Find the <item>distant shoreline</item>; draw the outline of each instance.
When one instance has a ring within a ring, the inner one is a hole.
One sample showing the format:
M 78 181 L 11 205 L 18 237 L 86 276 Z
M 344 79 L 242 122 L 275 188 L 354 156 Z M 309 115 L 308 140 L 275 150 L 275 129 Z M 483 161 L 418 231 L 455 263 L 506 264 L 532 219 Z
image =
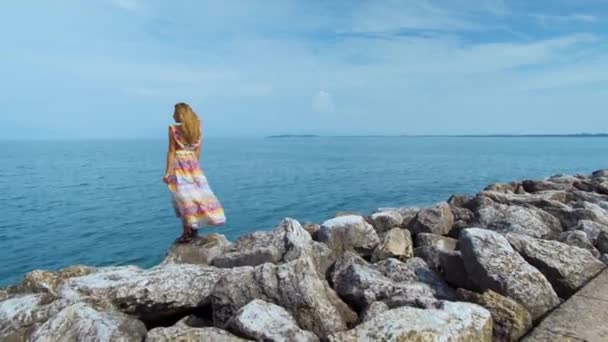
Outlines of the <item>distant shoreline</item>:
M 595 134 L 581 133 L 579 134 L 469 134 L 453 135 L 447 134 L 443 135 L 441 134 L 435 135 L 431 134 L 409 135 L 405 134 L 401 135 L 320 135 L 307 134 L 303 135 L 291 134 L 274 135 L 266 136 L 266 138 L 274 139 L 279 138 L 323 138 L 321 137 L 330 138 L 438 138 L 442 137 L 451 138 L 604 138 L 608 137 L 608 133 L 601 133 Z

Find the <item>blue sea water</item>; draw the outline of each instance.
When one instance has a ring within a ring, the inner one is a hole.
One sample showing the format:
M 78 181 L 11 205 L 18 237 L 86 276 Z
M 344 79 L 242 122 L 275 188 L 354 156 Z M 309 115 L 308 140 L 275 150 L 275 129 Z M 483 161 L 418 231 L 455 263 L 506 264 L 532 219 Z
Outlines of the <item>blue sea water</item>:
M 201 163 L 211 185 L 225 207 L 228 220 L 227 226 L 207 230 L 222 233 L 231 239 L 255 230 L 270 230 L 284 217 L 292 217 L 302 221 L 320 222 L 340 211 L 370 212 L 377 207 L 431 204 L 446 199 L 454 193 L 475 194 L 489 183 L 543 177 L 558 173 L 589 173 L 594 170 L 608 167 L 608 138 L 520 138 L 392 137 L 370 138 L 209 139 L 204 143 Z M 148 267 L 160 262 L 170 244 L 180 233 L 180 223 L 174 216 L 169 193 L 161 179 L 164 169 L 166 142 L 162 141 L 28 141 L 0 142 L 0 286 L 16 282 L 26 273 L 34 269 L 56 269 L 74 264 L 85 264 L 98 266 L 132 264 Z

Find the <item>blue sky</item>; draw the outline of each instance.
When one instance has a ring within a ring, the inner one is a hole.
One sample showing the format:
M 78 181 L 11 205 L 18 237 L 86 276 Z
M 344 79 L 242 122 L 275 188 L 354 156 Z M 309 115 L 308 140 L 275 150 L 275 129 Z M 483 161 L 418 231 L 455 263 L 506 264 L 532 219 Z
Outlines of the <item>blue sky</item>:
M 189 101 L 203 118 L 206 136 L 260 136 L 279 133 L 352 134 L 462 134 L 608 132 L 608 0 L 528 0 L 304 1 L 162 1 L 133 0 L 59 1 L 3 1 L 0 5 L 0 37 L 2 44 L 0 71 L 0 133 L 3 138 L 165 138 L 174 102 Z

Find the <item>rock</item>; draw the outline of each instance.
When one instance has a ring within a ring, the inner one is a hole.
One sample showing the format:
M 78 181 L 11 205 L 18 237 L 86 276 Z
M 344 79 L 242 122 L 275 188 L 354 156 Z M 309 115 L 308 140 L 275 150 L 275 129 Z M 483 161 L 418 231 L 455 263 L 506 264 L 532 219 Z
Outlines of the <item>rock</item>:
M 232 330 L 242 336 L 261 341 L 283 341 L 287 342 L 294 341 L 319 341 L 318 337 L 311 332 L 300 329 L 291 315 L 283 308 L 274 304 L 265 302 L 261 300 L 255 299 L 248 304 L 240 309 L 231 320 L 229 324 Z
M 598 236 L 597 243 L 597 247 L 600 253 L 604 254 L 608 253 L 608 232 L 604 231 L 602 231 Z
M 214 266 L 225 268 L 229 268 L 243 266 L 255 266 L 267 263 L 278 263 L 291 261 L 306 255 L 309 256 L 312 246 L 312 239 L 309 233 L 304 230 L 298 221 L 289 218 L 285 218 L 272 232 L 255 232 L 242 237 L 229 247 L 224 254 L 216 257 L 213 261 Z
M 302 226 L 310 235 L 313 240 L 316 241 L 317 241 L 318 237 L 318 233 L 320 229 L 320 225 L 313 223 L 307 222 L 302 225 Z
M 433 207 L 420 210 L 410 225 L 411 226 L 411 230 L 414 235 L 420 233 L 432 233 L 442 235 L 447 235 L 450 231 L 454 223 L 454 217 L 449 204 L 446 202 L 442 202 Z
M 84 303 L 77 303 L 66 308 L 50 319 L 37 329 L 33 334 L 30 340 L 33 342 L 60 341 L 131 341 L 141 341 L 146 334 L 146 328 L 144 324 L 136 319 L 118 312 L 102 312 L 98 311 Z
M 374 302 L 365 309 L 364 310 L 361 315 L 361 322 L 365 322 L 370 320 L 389 310 L 390 309 L 386 303 L 382 302 Z
M 459 244 L 468 277 L 482 290 L 492 290 L 512 299 L 524 306 L 532 315 L 533 319 L 537 319 L 560 303 L 559 299 L 548 281 L 542 273 L 530 265 L 512 248 L 507 239 L 498 233 L 489 230 L 476 228 L 464 229 L 461 234 Z
M 592 175 L 592 177 L 597 178 L 603 177 L 604 178 L 608 177 L 608 169 L 601 169 L 603 170 L 598 170 L 593 172 Z
M 48 293 L 53 295 L 57 295 L 57 290 L 67 279 L 87 275 L 95 272 L 97 270 L 91 267 L 79 265 L 76 265 L 57 271 L 35 270 L 27 274 L 22 282 L 11 290 L 12 292 L 19 293 Z
M 484 342 L 492 342 L 492 321 L 490 313 L 476 304 L 445 302 L 442 309 L 429 309 L 425 310 L 411 307 L 403 307 L 387 311 L 361 324 L 352 330 L 331 335 L 329 341 L 341 342 L 358 341 L 417 341 Z
M 600 262 L 601 260 L 604 264 L 608 265 L 608 254 L 602 254 L 601 258 L 600 256 Z
M 349 216 L 362 216 L 360 213 L 348 211 L 338 211 L 335 215 L 334 217 L 336 218 L 340 217 Z
M 587 235 L 584 231 L 578 230 L 573 231 L 566 231 L 560 235 L 559 241 L 567 244 L 573 246 L 585 249 L 591 252 L 596 259 L 600 254 L 598 250 L 594 246 L 589 239 Z
M 214 327 L 207 327 L 197 328 L 184 325 L 179 326 L 154 328 L 147 333 L 145 341 L 150 342 L 190 341 L 228 342 L 236 342 L 247 341 L 228 332 Z
M 517 192 L 522 185 L 520 182 L 513 182 L 511 183 L 497 183 L 491 184 L 484 189 L 486 191 L 493 191 L 502 193 L 513 194 Z
M 543 208 L 546 211 L 555 217 L 559 219 L 563 227 L 569 228 L 577 225 L 582 220 L 595 222 L 605 226 L 608 225 L 608 216 L 606 216 L 604 209 L 595 203 L 585 202 L 571 202 L 572 207 L 563 205 L 562 207 L 555 207 L 555 206 Z
M 37 294 L 18 295 L 0 302 L 0 341 L 8 342 L 19 341 L 26 341 L 34 330 L 47 320 L 47 319 L 61 310 L 67 304 L 60 301 L 53 302 L 54 298 L 48 294 L 41 293 Z
M 476 293 L 462 289 L 458 289 L 458 294 L 460 300 L 477 304 L 488 310 L 491 314 L 493 322 L 493 341 L 497 342 L 502 341 L 515 342 L 525 335 L 532 327 L 532 319 L 529 312 L 520 304 L 491 290 L 486 291 L 482 294 Z
M 221 277 L 222 271 L 208 266 L 185 264 L 166 264 L 145 271 L 133 266 L 103 268 L 96 273 L 81 277 L 73 278 L 64 283 L 59 292 L 62 297 L 74 302 L 83 300 L 104 307 L 110 308 L 115 307 L 128 314 L 136 315 L 143 320 L 156 320 L 168 316 L 184 313 L 207 303 L 212 290 Z
M 392 229 L 396 227 L 401 227 L 403 220 L 403 216 L 399 212 L 395 210 L 385 211 L 373 213 L 370 217 L 371 222 L 377 233 L 380 234 L 387 232 Z
M 375 249 L 372 256 L 372 261 L 383 260 L 389 258 L 395 258 L 403 260 L 413 257 L 413 245 L 411 236 L 409 231 L 401 228 L 394 228 L 385 234 L 381 243 Z
M 327 335 L 334 332 L 346 330 L 349 324 L 356 322 L 357 316 L 337 295 L 317 272 L 313 261 L 307 258 L 301 258 L 290 262 L 278 265 L 268 263 L 254 267 L 249 266 L 235 268 L 227 272 L 217 284 L 211 297 L 214 325 L 224 328 L 237 311 L 254 299 L 258 299 L 285 307 L 303 329 L 311 331 L 320 337 Z
M 593 245 L 596 245 L 599 235 L 602 231 L 608 233 L 608 225 L 606 225 L 588 220 L 580 220 L 575 226 L 570 229 L 573 230 L 579 230 L 585 232 L 587 236 Z
M 457 249 L 458 240 L 449 237 L 445 237 L 440 235 L 428 233 L 421 233 L 416 236 L 415 242 L 416 240 L 416 247 L 423 247 L 434 246 L 442 249 L 448 251 L 452 251 Z
M 349 215 L 328 220 L 323 223 L 319 232 L 319 241 L 325 243 L 338 253 L 346 251 L 356 251 L 364 255 L 371 255 L 374 249 L 380 242 L 379 237 L 371 225 L 366 222 L 364 218 L 360 216 Z
M 390 258 L 374 264 L 373 267 L 381 272 L 385 276 L 398 283 L 419 282 L 429 286 L 434 297 L 443 300 L 453 300 L 456 298 L 454 290 L 448 286 L 444 280 L 434 271 L 429 267 L 425 261 L 419 258 L 412 258 L 402 262 L 396 259 Z
M 448 204 L 452 207 L 456 207 L 463 208 L 472 209 L 471 205 L 475 198 L 475 197 L 467 195 L 452 195 L 448 200 Z
M 169 251 L 163 263 L 163 264 L 174 263 L 181 263 L 207 265 L 211 265 L 213 259 L 222 254 L 231 245 L 224 235 L 214 233 L 203 236 L 197 237 L 187 244 L 174 244 Z
M 572 246 L 556 241 L 552 241 L 537 239 L 526 236 L 515 234 L 507 234 L 506 236 L 509 242 L 516 251 L 523 256 L 525 260 L 544 274 L 547 279 L 552 285 L 558 295 L 563 298 L 568 298 L 573 294 L 590 279 L 596 275 L 607 266 L 597 259 L 587 250 Z
M 478 219 L 481 226 L 488 229 L 502 233 L 516 233 L 544 239 L 557 239 L 563 230 L 560 221 L 550 214 L 538 209 L 514 205 L 495 204 L 495 205 L 483 207 L 478 212 Z
M 388 277 L 361 258 L 353 253 L 347 253 L 336 262 L 332 280 L 333 286 L 336 291 L 346 302 L 359 311 L 364 310 L 374 302 L 381 301 L 391 307 L 403 306 L 404 305 L 422 307 L 433 307 L 437 305 L 438 301 L 435 297 L 431 288 L 426 284 L 416 281 L 398 282 Z M 411 278 L 415 278 L 415 273 L 411 271 Z
M 568 191 L 573 188 L 572 184 L 564 183 L 558 183 L 547 180 L 538 181 L 530 180 L 526 180 L 521 183 L 523 187 L 526 192 L 533 193 L 544 191 L 553 190 L 559 190 Z

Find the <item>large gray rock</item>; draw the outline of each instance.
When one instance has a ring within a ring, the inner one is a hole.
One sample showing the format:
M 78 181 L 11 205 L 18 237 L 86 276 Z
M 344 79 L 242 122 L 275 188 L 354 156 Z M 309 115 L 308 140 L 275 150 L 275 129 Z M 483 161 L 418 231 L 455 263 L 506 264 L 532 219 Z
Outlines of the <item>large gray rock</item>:
M 428 233 L 421 233 L 416 236 L 415 242 L 416 240 L 416 247 L 428 247 L 432 246 L 440 248 L 444 250 L 452 251 L 457 249 L 458 240 L 449 237 L 445 237 L 440 235 Z
M 26 341 L 34 330 L 55 314 L 65 307 L 67 303 L 60 301 L 53 301 L 54 298 L 50 294 L 36 294 L 18 295 L 0 302 L 0 341 L 9 342 Z
M 211 299 L 215 326 L 225 327 L 237 311 L 254 299 L 258 299 L 281 306 L 288 310 L 302 328 L 313 332 L 321 337 L 337 331 L 342 331 L 357 320 L 357 315 L 347 306 L 318 274 L 313 261 L 307 258 L 301 258 L 290 262 L 278 265 L 268 263 L 254 267 L 248 266 L 235 268 L 226 273 L 218 283 L 213 292 Z
M 502 233 L 506 233 L 511 232 L 539 238 L 550 239 L 557 239 L 562 232 L 562 226 L 558 219 L 544 211 L 534 208 L 515 205 L 494 204 L 490 206 L 486 206 L 478 210 L 478 219 L 480 226 L 495 231 Z
M 600 253 L 604 254 L 608 253 L 608 232 L 604 231 L 603 231 L 598 235 L 597 242 L 597 247 Z
M 374 213 L 389 212 L 396 212 L 400 214 L 402 218 L 401 224 L 399 226 L 403 228 L 407 228 L 412 220 L 413 220 L 418 212 L 419 212 L 420 208 L 416 207 L 398 207 L 394 208 L 381 208 L 377 209 Z
M 374 213 L 370 216 L 371 222 L 376 231 L 380 234 L 387 232 L 392 229 L 396 227 L 401 227 L 403 220 L 403 216 L 396 210 L 387 210 Z
M 434 297 L 443 300 L 454 300 L 456 297 L 454 290 L 443 280 L 439 274 L 434 271 L 427 265 L 425 261 L 419 258 L 412 258 L 402 262 L 393 258 L 389 258 L 373 265 L 373 268 L 377 269 L 385 276 L 398 283 L 408 283 L 415 282 L 422 283 L 430 287 Z
M 591 252 L 597 259 L 600 255 L 599 251 L 595 248 L 593 244 L 589 239 L 587 235 L 584 231 L 578 230 L 569 231 L 563 232 L 560 236 L 559 241 L 569 245 L 585 249 Z
M 332 276 L 332 282 L 335 290 L 345 301 L 358 310 L 366 310 L 373 302 L 383 302 L 390 307 L 406 306 L 427 307 L 435 307 L 439 303 L 432 288 L 429 284 L 418 281 L 418 277 L 414 269 L 394 259 L 388 259 L 379 264 L 378 269 L 353 253 L 347 253 L 337 261 Z
M 180 326 L 164 327 L 155 328 L 149 331 L 146 336 L 145 342 L 161 342 L 182 341 L 191 342 L 189 341 L 230 342 L 243 342 L 248 340 L 238 337 L 224 330 L 213 327 L 202 327 L 198 328 L 181 325 Z
M 466 269 L 470 279 L 482 290 L 492 290 L 513 299 L 524 306 L 532 315 L 533 319 L 537 319 L 560 303 L 559 299 L 548 281 L 542 273 L 528 263 L 512 248 L 507 239 L 498 233 L 489 230 L 477 228 L 469 228 L 462 231 L 459 243 Z
M 30 341 L 34 342 L 61 341 L 69 342 L 86 341 L 106 342 L 115 341 L 141 341 L 146 333 L 146 328 L 144 324 L 136 319 L 119 312 L 101 312 L 84 303 L 77 303 L 66 308 L 40 326 L 32 335 Z
M 283 308 L 274 304 L 255 299 L 239 310 L 231 320 L 229 325 L 233 331 L 243 336 L 260 341 L 289 342 L 293 341 L 298 342 L 308 342 L 319 341 L 318 337 L 311 332 L 300 329 L 291 315 Z
M 571 228 L 571 230 L 579 230 L 584 232 L 594 246 L 596 244 L 600 233 L 604 232 L 608 233 L 608 225 L 606 225 L 589 220 L 579 220 L 576 225 Z
M 374 302 L 362 311 L 360 321 L 362 322 L 366 322 L 383 313 L 390 310 L 389 306 L 386 303 L 382 302 Z
M 568 298 L 590 279 L 603 270 L 606 266 L 596 258 L 587 250 L 572 246 L 556 241 L 536 239 L 526 236 L 515 234 L 507 234 L 507 239 L 515 250 L 526 259 L 526 261 L 541 271 L 552 285 L 558 295 L 563 298 Z
M 529 331 L 532 327 L 532 319 L 530 313 L 520 304 L 491 290 L 486 291 L 482 294 L 480 294 L 462 289 L 458 289 L 458 294 L 460 300 L 477 304 L 485 308 L 491 313 L 493 321 L 493 341 L 496 342 L 513 342 L 517 341 Z
M 80 265 L 75 265 L 57 271 L 35 270 L 27 273 L 22 282 L 15 286 L 10 287 L 8 292 L 19 294 L 42 293 L 48 293 L 56 297 L 58 290 L 63 283 L 70 278 L 82 276 L 96 272 L 96 268 Z
M 225 253 L 214 258 L 213 265 L 218 267 L 229 268 L 243 266 L 255 266 L 267 263 L 276 263 L 292 261 L 303 256 L 308 256 L 312 248 L 313 241 L 309 233 L 295 220 L 286 217 L 272 232 L 255 232 L 242 237 L 228 248 Z
M 432 233 L 440 235 L 448 235 L 454 224 L 454 217 L 449 204 L 446 202 L 442 202 L 433 207 L 420 210 L 410 225 L 413 234 L 424 233 Z
M 338 253 L 346 251 L 356 251 L 364 255 L 371 255 L 374 249 L 380 242 L 379 238 L 376 232 L 370 224 L 366 222 L 362 216 L 351 215 L 347 215 L 325 221 L 321 226 L 318 236 L 319 241 L 325 243 Z
M 61 297 L 73 302 L 80 301 L 85 301 L 109 308 L 115 307 L 126 313 L 139 316 L 142 320 L 155 319 L 182 313 L 205 304 L 214 287 L 221 277 L 222 270 L 207 266 L 186 264 L 167 264 L 146 270 L 131 266 L 121 267 L 111 267 L 100 269 L 97 273 L 69 279 L 59 290 Z
M 389 258 L 395 258 L 403 260 L 413 257 L 413 244 L 410 232 L 407 230 L 399 228 L 393 228 L 384 235 L 381 242 L 375 249 L 372 255 L 372 261 L 383 260 Z
M 361 341 L 419 341 L 482 342 L 492 342 L 492 319 L 490 314 L 486 309 L 474 304 L 445 302 L 442 309 L 421 309 L 409 307 L 396 308 L 385 312 L 359 325 L 350 331 L 337 333 L 329 337 L 330 341 L 340 342 Z
M 580 202 L 571 202 L 567 205 L 558 206 L 554 205 L 542 207 L 542 209 L 559 219 L 563 227 L 570 228 L 575 226 L 582 220 L 592 221 L 604 225 L 608 225 L 608 217 L 604 209 L 597 204 L 585 201 Z
M 222 254 L 231 245 L 224 235 L 214 233 L 194 238 L 191 243 L 183 244 L 179 244 L 177 243 L 172 246 L 162 264 L 173 263 L 182 263 L 206 265 L 211 265 L 213 259 Z

